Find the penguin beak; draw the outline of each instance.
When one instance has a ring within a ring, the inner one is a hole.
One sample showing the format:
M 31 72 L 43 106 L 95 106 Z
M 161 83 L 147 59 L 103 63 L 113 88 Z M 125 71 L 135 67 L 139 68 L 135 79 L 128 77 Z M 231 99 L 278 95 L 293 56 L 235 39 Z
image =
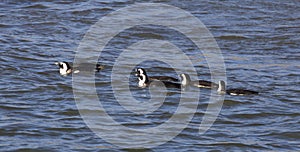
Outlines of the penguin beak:
M 103 69 L 104 69 L 104 66 L 99 64 L 96 64 L 96 71 L 98 72 Z

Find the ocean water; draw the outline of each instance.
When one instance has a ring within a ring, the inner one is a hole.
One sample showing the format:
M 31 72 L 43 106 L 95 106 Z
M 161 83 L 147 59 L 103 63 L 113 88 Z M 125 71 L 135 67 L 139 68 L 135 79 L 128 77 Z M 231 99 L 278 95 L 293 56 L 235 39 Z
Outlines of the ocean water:
M 151 2 L 172 5 L 188 12 L 202 21 L 215 39 L 222 53 L 226 70 L 226 77 L 228 88 L 244 88 L 259 91 L 259 95 L 253 96 L 226 96 L 221 110 L 215 122 L 205 133 L 199 135 L 199 127 L 208 104 L 210 96 L 217 93 L 208 89 L 200 89 L 200 98 L 196 102 L 197 109 L 187 126 L 173 138 L 164 144 L 155 147 L 149 148 L 143 146 L 144 137 L 140 137 L 141 145 L 136 151 L 282 151 L 300 151 L 300 103 L 299 99 L 300 91 L 300 16 L 299 12 L 300 2 L 291 0 L 285 1 L 209 1 L 179 1 L 149 1 Z M 74 75 L 62 76 L 58 73 L 58 67 L 53 63 L 60 61 L 73 62 L 79 46 L 88 30 L 100 19 L 115 11 L 138 2 L 124 0 L 112 1 L 57 1 L 0 1 L 0 77 L 0 151 L 134 151 L 135 149 L 120 147 L 98 136 L 87 124 L 78 107 L 74 90 Z M 155 39 L 169 41 L 178 47 L 194 62 L 194 67 L 197 71 L 198 79 L 210 80 L 211 76 L 210 70 L 203 53 L 190 41 L 180 33 L 162 26 L 152 25 L 139 25 L 121 32 L 117 35 L 107 44 L 99 58 L 98 62 L 104 65 L 106 69 L 94 74 L 96 93 L 108 115 L 123 126 L 135 129 L 147 129 L 158 126 L 169 120 L 178 108 L 180 97 L 183 93 L 175 89 L 168 90 L 165 101 L 157 110 L 146 114 L 136 114 L 125 108 L 116 100 L 118 97 L 127 101 L 132 100 L 124 90 L 128 87 L 133 98 L 151 105 L 151 96 L 147 89 L 141 89 L 137 87 L 137 80 L 133 73 L 135 67 L 142 67 L 146 69 L 149 75 L 163 75 L 177 77 L 177 72 L 184 69 L 173 68 L 170 64 L 157 60 L 139 61 L 141 58 L 129 58 L 137 54 L 128 54 L 127 58 L 139 64 L 119 65 L 120 69 L 112 80 L 112 71 L 119 55 L 130 46 L 144 40 Z M 115 131 L 111 136 L 118 137 L 115 142 L 122 142 L 131 146 L 131 137 L 120 131 Z M 177 54 L 165 54 L 164 49 L 168 50 L 170 46 L 153 48 L 160 58 L 169 59 Z M 75 86 L 86 94 L 89 98 L 89 90 L 83 86 Z M 173 17 L 179 21 L 183 20 L 178 12 L 172 12 Z M 91 106 L 84 110 L 93 114 L 96 110 Z M 115 88 L 112 84 L 123 84 Z M 141 50 L 138 54 L 146 53 Z M 177 62 L 189 62 L 181 60 Z

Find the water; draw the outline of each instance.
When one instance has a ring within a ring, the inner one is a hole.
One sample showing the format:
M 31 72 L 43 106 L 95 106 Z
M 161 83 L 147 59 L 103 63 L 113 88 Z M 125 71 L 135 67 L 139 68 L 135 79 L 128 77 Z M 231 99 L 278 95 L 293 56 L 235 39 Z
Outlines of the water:
M 189 125 L 175 138 L 167 143 L 152 149 L 147 149 L 143 151 L 197 151 L 201 150 L 208 151 L 212 150 L 225 151 L 281 151 L 285 150 L 300 151 L 300 137 L 300 110 L 299 106 L 300 80 L 300 62 L 299 38 L 300 28 L 299 1 L 245 1 L 241 2 L 231 1 L 191 1 L 187 2 L 175 1 L 154 1 L 176 6 L 189 12 L 200 19 L 208 28 L 214 36 L 222 52 L 225 61 L 228 87 L 242 87 L 260 91 L 259 96 L 245 96 L 241 97 L 227 96 L 221 111 L 214 125 L 203 135 L 198 135 L 198 129 L 208 102 L 209 90 L 201 90 L 198 109 Z M 105 141 L 92 132 L 83 121 L 76 106 L 72 89 L 72 76 L 60 76 L 54 62 L 59 61 L 65 61 L 72 62 L 79 43 L 88 29 L 102 17 L 113 11 L 134 3 L 130 1 L 95 1 L 77 2 L 73 1 L 51 2 L 38 2 L 34 1 L 18 2 L 2 1 L 0 9 L 0 26 L 1 30 L 0 39 L 0 69 L 1 73 L 0 86 L 0 126 L 0 151 L 36 150 L 43 151 L 100 151 L 104 150 L 121 151 L 128 151 L 115 146 Z M 125 30 L 105 48 L 110 51 L 103 55 L 99 61 L 106 65 L 106 69 L 95 75 L 97 92 L 99 96 L 104 96 L 107 100 L 102 103 L 112 117 L 124 125 L 133 128 L 149 128 L 163 123 L 171 117 L 178 105 L 179 94 L 175 92 L 168 95 L 166 101 L 160 109 L 151 114 L 137 116 L 120 107 L 117 102 L 112 102 L 114 98 L 110 90 L 110 74 L 114 60 L 120 51 L 130 45 L 141 40 L 150 39 L 161 39 L 173 41 L 177 44 L 191 56 L 197 58 L 203 58 L 200 52 L 191 44 L 184 39 L 180 39 L 180 35 L 157 26 L 148 26 Z M 150 75 L 165 75 L 176 76 L 175 71 L 166 64 L 156 61 L 150 61 L 139 64 L 149 70 Z M 146 102 L 150 96 L 144 96 L 145 91 L 135 87 L 136 81 L 133 76 L 129 77 L 133 97 Z M 206 62 L 203 60 L 195 66 L 202 79 L 209 79 L 210 74 Z M 134 70 L 125 67 L 124 72 Z M 120 79 L 121 83 L 128 78 Z

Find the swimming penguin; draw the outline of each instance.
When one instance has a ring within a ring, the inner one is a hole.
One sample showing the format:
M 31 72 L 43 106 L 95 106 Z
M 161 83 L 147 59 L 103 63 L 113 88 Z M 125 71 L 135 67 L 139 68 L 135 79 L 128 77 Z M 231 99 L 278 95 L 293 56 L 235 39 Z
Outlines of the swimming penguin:
M 178 82 L 180 81 L 176 78 L 171 77 L 167 76 L 150 76 L 152 77 L 147 76 L 150 81 L 156 81 L 154 80 L 159 81 L 167 81 Z M 142 74 L 143 74 L 147 75 L 145 69 L 141 68 L 137 68 L 136 70 L 136 74 L 134 75 L 138 76 Z
M 259 94 L 259 92 L 250 90 L 242 89 L 230 89 L 226 90 L 225 82 L 222 80 L 219 81 L 219 86 L 217 92 L 221 94 L 237 95 L 255 95 Z
M 180 76 L 181 78 L 181 82 L 179 83 L 177 83 L 169 81 L 159 81 L 161 82 L 166 86 L 164 87 L 171 88 L 179 88 L 184 87 L 188 85 L 188 80 L 187 82 L 185 76 L 181 74 Z M 154 81 L 149 80 L 149 79 L 146 73 L 140 73 L 138 77 L 139 82 L 138 83 L 138 87 L 144 88 L 149 86 L 151 84 L 149 83 L 155 82 L 159 82 L 156 80 L 152 80 Z
M 59 66 L 59 73 L 62 75 L 67 75 L 73 72 L 74 73 L 78 73 L 81 71 L 73 69 L 71 65 L 67 62 L 56 62 L 55 64 Z M 105 67 L 104 66 L 99 64 L 96 64 L 95 71 L 99 72 L 101 70 Z
M 218 88 L 218 84 L 208 81 L 204 80 L 199 80 L 191 81 L 190 76 L 187 74 L 183 74 L 186 78 L 186 80 L 190 82 L 188 83 L 192 86 L 200 88 L 209 88 L 216 89 Z

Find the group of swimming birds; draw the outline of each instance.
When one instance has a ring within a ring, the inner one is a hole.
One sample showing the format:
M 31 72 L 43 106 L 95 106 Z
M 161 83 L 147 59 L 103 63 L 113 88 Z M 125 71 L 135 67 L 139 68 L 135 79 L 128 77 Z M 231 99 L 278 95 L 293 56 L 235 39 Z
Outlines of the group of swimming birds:
M 216 83 L 204 80 L 197 80 L 193 81 L 191 80 L 189 75 L 184 73 L 183 73 L 179 75 L 180 79 L 175 78 L 167 76 L 155 76 L 149 77 L 146 72 L 145 69 L 141 68 L 137 68 L 135 72 L 136 72 L 135 75 L 138 79 L 138 87 L 143 88 L 147 87 L 153 82 L 161 82 L 168 88 L 178 88 L 190 86 L 195 87 L 201 88 L 216 89 L 219 94 L 240 95 L 254 95 L 259 93 L 260 92 L 250 90 L 242 89 L 226 89 L 225 82 L 221 79 L 218 84 Z M 56 62 L 55 64 L 59 66 L 59 71 L 61 75 L 67 75 L 73 73 L 77 73 L 81 71 L 77 70 L 76 70 L 71 67 L 67 62 Z M 103 65 L 96 64 L 96 66 L 94 70 L 99 72 L 99 71 L 103 69 Z

